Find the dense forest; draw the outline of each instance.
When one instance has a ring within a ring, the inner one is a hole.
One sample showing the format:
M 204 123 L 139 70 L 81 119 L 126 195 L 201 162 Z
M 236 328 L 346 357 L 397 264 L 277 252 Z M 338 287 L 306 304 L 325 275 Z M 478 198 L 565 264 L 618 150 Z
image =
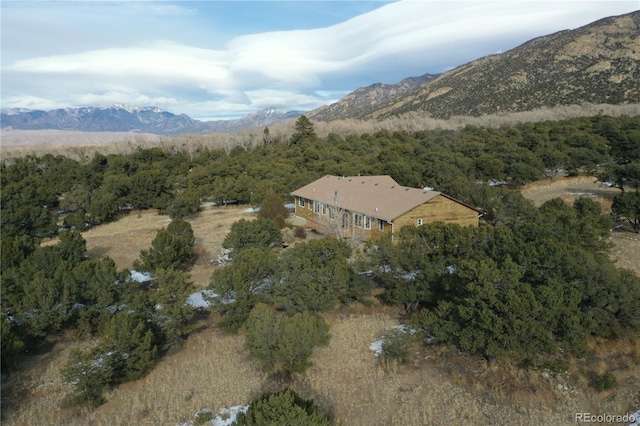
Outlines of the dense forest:
M 126 155 L 97 153 L 86 163 L 55 155 L 29 156 L 1 164 L 1 210 L 2 370 L 8 372 L 23 353 L 64 330 L 73 330 L 79 338 L 99 337 L 100 343 L 89 351 L 74 351 L 63 374 L 78 389 L 70 404 L 101 404 L 105 388 L 144 376 L 162 354 L 178 346 L 194 328 L 195 311 L 184 303 L 192 288 L 188 274 L 195 239 L 187 218 L 197 213 L 202 203 L 246 203 L 268 207 L 290 199 L 288 193 L 324 175 L 390 175 L 403 186 L 436 188 L 482 211 L 482 227 L 470 228 L 439 224 L 403 228 L 394 242 L 387 240 L 358 247 L 333 239 L 314 240 L 281 250 L 282 212 L 235 224 L 225 242 L 232 262 L 214 271 L 210 286 L 218 296 L 213 305 L 225 330 L 244 330 L 248 348 L 263 370 L 287 376 L 305 371 L 313 347 L 328 343 L 328 327 L 317 313 L 339 304 L 367 299 L 370 288 L 384 287 L 383 302 L 402 305 L 424 344 L 453 344 L 465 352 L 512 359 L 521 364 L 561 369 L 566 356 L 587 356 L 586 338 L 592 335 L 612 338 L 637 333 L 640 328 L 640 279 L 629 271 L 618 269 L 609 258 L 606 239 L 615 221 L 628 223 L 636 233 L 640 231 L 640 117 L 596 117 L 527 124 L 496 129 L 469 127 L 459 130 L 396 132 L 382 130 L 369 135 L 317 137 L 312 123 L 304 115 L 296 122 L 295 131 L 287 141 L 273 141 L 265 128 L 262 143 L 250 148 L 204 149 L 194 153 L 147 148 Z M 150 248 L 141 252 L 135 268 L 153 274 L 153 284 L 139 284 L 107 258 L 88 260 L 81 230 L 117 219 L 132 210 L 152 209 L 171 215 L 172 223 L 159 231 Z M 517 191 L 523 184 L 540 179 L 553 179 L 559 174 L 588 174 L 620 189 L 612 204 L 613 215 L 603 214 L 599 204 L 587 198 L 578 199 L 571 207 L 557 198 L 537 208 Z M 57 245 L 40 246 L 41 238 L 59 235 Z

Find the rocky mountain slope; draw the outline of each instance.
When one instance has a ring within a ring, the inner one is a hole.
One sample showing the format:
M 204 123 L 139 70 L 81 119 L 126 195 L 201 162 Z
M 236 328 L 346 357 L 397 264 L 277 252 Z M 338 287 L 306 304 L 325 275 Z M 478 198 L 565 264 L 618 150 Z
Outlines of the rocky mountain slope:
M 478 115 L 526 111 L 546 107 L 587 103 L 598 104 L 640 103 L 640 10 L 629 14 L 606 18 L 574 30 L 567 30 L 534 39 L 505 53 L 487 56 L 456 68 L 416 87 L 400 97 L 381 103 L 363 95 L 362 90 L 354 92 L 335 104 L 315 110 L 306 115 L 317 120 L 327 120 L 351 118 L 362 119 L 381 119 L 416 111 L 430 114 L 433 118 L 446 118 L 456 115 Z
M 439 75 L 425 74 L 419 77 L 409 77 L 396 84 L 389 84 L 377 83 L 363 88 L 359 88 L 336 103 L 322 107 L 311 112 L 308 116 L 316 120 L 327 121 L 339 118 L 346 117 L 365 116 L 375 112 L 379 107 L 401 99 L 419 86 L 435 79 Z
M 229 132 L 246 129 L 259 128 L 300 116 L 302 112 L 290 111 L 283 111 L 271 108 L 255 112 L 237 120 L 223 120 L 206 122 L 195 120 L 184 114 L 177 115 L 154 107 L 146 107 L 116 104 L 105 107 L 91 107 L 59 109 L 48 111 L 22 109 L 2 111 L 0 122 L 3 129 L 38 130 L 68 130 L 92 132 L 132 132 L 171 135 L 190 133 Z

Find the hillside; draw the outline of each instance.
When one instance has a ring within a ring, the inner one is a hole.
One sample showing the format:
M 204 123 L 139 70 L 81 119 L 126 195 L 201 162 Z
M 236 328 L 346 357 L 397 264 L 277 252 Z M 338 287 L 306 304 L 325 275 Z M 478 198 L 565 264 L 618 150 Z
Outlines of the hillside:
M 390 84 L 376 83 L 363 88 L 359 88 L 336 103 L 326 106 L 320 108 L 311 112 L 309 116 L 317 120 L 328 121 L 334 119 L 348 117 L 362 117 L 375 112 L 381 105 L 385 105 L 400 100 L 417 88 L 437 78 L 439 75 L 425 74 L 419 77 L 409 77 L 396 84 Z
M 456 68 L 434 79 L 421 84 L 401 97 L 382 104 L 374 102 L 360 89 L 334 105 L 315 110 L 306 115 L 316 120 L 355 119 L 382 119 L 410 112 L 425 112 L 436 118 L 447 118 L 458 115 L 477 116 L 489 114 L 519 112 L 560 105 L 591 104 L 627 104 L 640 102 L 640 11 L 624 15 L 606 18 L 574 30 L 567 30 L 535 39 L 504 53 L 487 56 Z

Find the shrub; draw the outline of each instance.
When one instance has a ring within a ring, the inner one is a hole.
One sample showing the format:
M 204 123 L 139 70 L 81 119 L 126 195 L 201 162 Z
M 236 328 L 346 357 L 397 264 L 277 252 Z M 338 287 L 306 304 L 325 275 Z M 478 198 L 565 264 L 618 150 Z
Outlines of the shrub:
M 233 223 L 230 231 L 225 238 L 222 244 L 223 248 L 231 250 L 228 255 L 231 259 L 239 252 L 248 247 L 261 247 L 265 248 L 282 245 L 282 235 L 279 228 L 274 221 L 267 219 L 259 219 L 252 221 L 241 219 Z
M 203 425 L 203 424 L 211 422 L 211 421 L 214 417 L 213 411 L 209 409 L 204 409 L 197 412 L 195 417 L 194 424 L 197 425 Z
M 351 273 L 347 260 L 351 254 L 351 249 L 345 242 L 330 238 L 323 238 L 299 244 L 284 252 L 281 257 L 281 263 L 280 276 L 274 280 L 278 283 L 274 288 L 274 300 L 277 307 L 288 312 L 319 311 L 332 308 L 347 291 L 351 278 Z
M 380 355 L 380 359 L 385 362 L 394 361 L 404 365 L 409 359 L 409 351 L 412 341 L 412 337 L 409 332 L 395 328 L 386 332 L 385 332 L 382 338 L 382 349 Z
M 591 372 L 589 379 L 589 385 L 598 391 L 603 391 L 613 389 L 617 387 L 617 379 L 610 371 L 606 371 L 601 374 L 594 373 L 596 372 Z
M 311 364 L 308 359 L 311 355 L 315 346 L 329 344 L 329 327 L 321 317 L 305 312 L 290 316 L 278 317 L 272 308 L 264 304 L 260 303 L 253 308 L 245 325 L 246 344 L 251 354 L 259 363 L 263 371 L 271 373 L 282 373 L 287 376 L 305 371 Z
M 259 211 L 258 218 L 263 219 L 268 219 L 274 221 L 281 230 L 285 225 L 285 219 L 288 217 L 289 213 L 285 206 L 282 197 L 270 189 L 266 194 Z
M 158 231 L 150 249 L 140 251 L 140 260 L 134 261 L 134 268 L 138 270 L 152 272 L 159 268 L 172 269 L 185 269 L 189 263 L 193 260 L 194 254 L 193 248 L 195 243 L 193 231 L 190 224 L 182 219 L 174 219 L 167 228 L 163 228 Z
M 239 413 L 233 425 L 242 426 L 270 426 L 293 425 L 318 426 L 327 426 L 331 424 L 329 418 L 320 412 L 312 399 L 307 400 L 300 397 L 293 390 L 286 389 L 277 393 L 273 393 L 267 392 L 251 403 L 246 413 Z
M 295 227 L 293 235 L 294 235 L 294 237 L 301 239 L 305 239 L 307 235 L 306 232 L 305 228 L 302 226 L 298 226 L 296 227 Z

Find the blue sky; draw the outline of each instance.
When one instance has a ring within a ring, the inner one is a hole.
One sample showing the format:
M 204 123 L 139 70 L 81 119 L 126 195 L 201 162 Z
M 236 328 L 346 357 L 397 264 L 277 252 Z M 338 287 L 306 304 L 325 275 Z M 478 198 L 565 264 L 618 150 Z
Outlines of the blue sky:
M 485 55 L 507 51 L 532 38 L 584 25 L 604 17 L 639 10 L 640 1 L 438 1 L 434 0 L 368 1 L 47 1 L 3 0 L 1 4 L 1 108 L 48 109 L 85 106 L 102 106 L 116 103 L 154 106 L 202 120 L 231 119 L 268 107 L 290 110 L 309 110 L 335 102 L 354 90 L 377 82 L 395 83 L 406 77 L 443 72 Z

